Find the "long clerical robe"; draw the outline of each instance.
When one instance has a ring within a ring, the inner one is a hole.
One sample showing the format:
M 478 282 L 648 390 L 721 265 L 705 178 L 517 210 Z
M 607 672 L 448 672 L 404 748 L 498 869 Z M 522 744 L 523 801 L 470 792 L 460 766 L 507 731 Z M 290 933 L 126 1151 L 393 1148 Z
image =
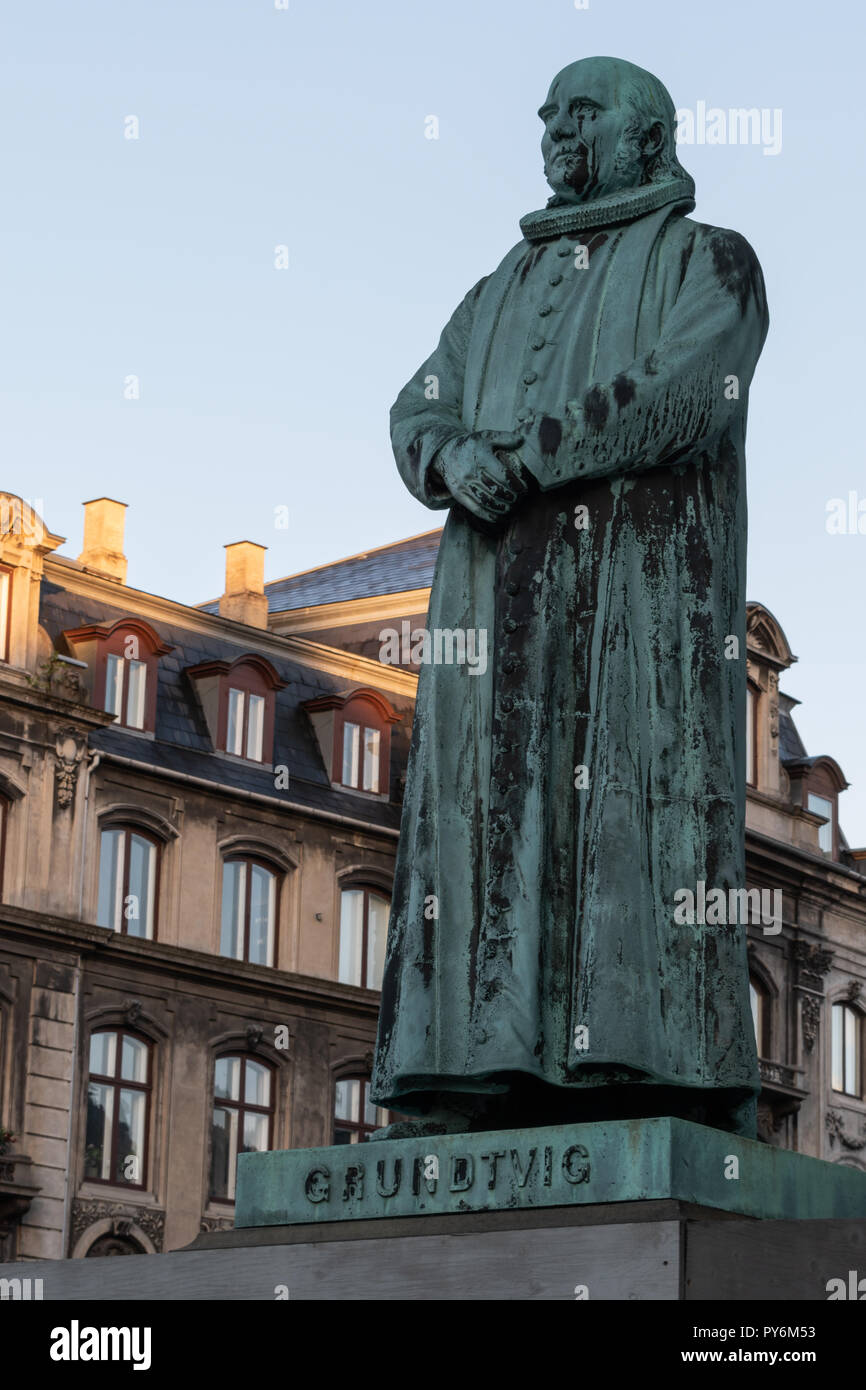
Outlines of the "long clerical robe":
M 487 630 L 489 659 L 484 673 L 466 664 L 428 664 L 421 669 L 392 905 L 373 1088 L 377 1102 L 423 1115 L 434 1092 L 501 1091 L 517 1076 L 572 1090 L 634 1083 L 754 1096 L 759 1089 L 743 922 L 687 925 L 674 920 L 677 891 L 745 888 L 745 507 L 744 446 L 748 388 L 768 324 L 761 267 L 739 234 L 695 223 L 682 199 L 622 223 L 524 239 L 467 295 L 392 409 L 392 443 L 401 476 L 412 494 L 431 508 L 448 508 L 431 595 L 428 629 Z M 434 465 L 444 442 L 483 429 L 523 432 L 532 446 L 525 454 L 539 484 L 496 533 L 482 528 L 448 496 Z

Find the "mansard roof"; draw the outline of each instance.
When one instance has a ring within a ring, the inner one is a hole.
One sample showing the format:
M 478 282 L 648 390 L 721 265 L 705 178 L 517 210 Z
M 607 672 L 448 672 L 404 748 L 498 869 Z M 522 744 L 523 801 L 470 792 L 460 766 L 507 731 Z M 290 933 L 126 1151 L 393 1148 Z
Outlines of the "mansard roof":
M 215 755 L 204 717 L 187 670 L 209 662 L 229 666 L 243 653 L 238 644 L 216 631 L 212 634 L 153 619 L 152 628 L 164 647 L 173 648 L 159 659 L 155 737 L 149 740 L 113 725 L 92 735 L 92 746 L 152 765 L 155 771 L 176 771 L 240 791 L 254 791 L 290 802 L 394 828 L 399 825 L 400 805 L 365 800 L 362 807 L 355 796 L 332 789 L 308 716 L 301 706 L 318 696 L 346 693 L 347 677 L 273 654 L 273 634 L 268 634 L 270 665 L 282 687 L 275 690 L 274 763 L 288 766 L 290 785 L 284 792 L 275 790 L 274 775 L 267 767 Z M 40 622 L 56 645 L 63 642 L 62 633 L 92 625 L 107 626 L 136 615 L 93 596 L 70 592 L 47 579 L 42 585 Z M 407 759 L 412 698 L 389 693 L 389 698 L 406 717 L 392 727 L 392 778 L 398 776 Z M 254 652 L 255 638 L 251 630 L 249 652 Z

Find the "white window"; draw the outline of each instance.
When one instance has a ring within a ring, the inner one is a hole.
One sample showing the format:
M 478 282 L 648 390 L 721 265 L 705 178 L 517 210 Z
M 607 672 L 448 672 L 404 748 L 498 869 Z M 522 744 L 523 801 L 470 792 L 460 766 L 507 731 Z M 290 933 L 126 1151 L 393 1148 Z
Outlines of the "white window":
M 263 965 L 273 965 L 276 922 L 277 876 L 265 866 L 254 859 L 233 858 L 224 861 L 223 872 L 221 935 L 220 951 L 222 955 Z
M 128 727 L 139 729 L 144 728 L 147 668 L 145 662 L 125 658 L 109 653 L 106 658 L 105 710 L 116 715 L 121 723 Z M 127 688 L 124 702 L 124 684 Z M 123 716 L 124 703 L 126 713 L 125 720 Z
M 752 688 L 747 685 L 746 716 L 746 778 L 748 785 L 757 785 L 755 734 L 756 702 L 756 695 Z
M 342 781 L 344 786 L 375 792 L 379 792 L 380 768 L 380 751 L 381 737 L 380 730 L 362 726 L 348 721 L 343 724 L 343 754 Z
M 252 760 L 261 761 L 263 743 L 265 702 L 264 697 L 249 693 L 248 700 L 248 716 L 246 746 L 246 757 Z
M 848 1004 L 833 1004 L 832 1013 L 832 1090 L 857 1097 L 861 1097 L 861 1079 L 862 1023 L 860 1014 Z
M 243 731 L 245 695 L 243 691 L 230 687 L 228 699 L 228 716 L 226 746 L 226 751 L 241 757 L 243 746 Z
M 341 909 L 338 978 L 341 982 L 373 989 L 381 989 L 390 905 L 388 899 L 370 888 L 345 889 L 341 895 Z
M 819 827 L 819 847 L 825 853 L 831 854 L 833 849 L 833 803 L 828 799 L 809 792 L 808 799 L 808 810 L 816 814 L 827 818 L 827 823 Z
M 128 826 L 103 830 L 100 839 L 99 890 L 97 914 L 98 924 L 130 935 L 153 939 L 156 903 L 158 847 L 154 841 Z
M 265 697 L 231 687 L 228 694 L 227 730 L 226 735 L 226 751 L 237 756 L 242 756 L 250 760 L 261 761 L 263 754 L 265 703 Z

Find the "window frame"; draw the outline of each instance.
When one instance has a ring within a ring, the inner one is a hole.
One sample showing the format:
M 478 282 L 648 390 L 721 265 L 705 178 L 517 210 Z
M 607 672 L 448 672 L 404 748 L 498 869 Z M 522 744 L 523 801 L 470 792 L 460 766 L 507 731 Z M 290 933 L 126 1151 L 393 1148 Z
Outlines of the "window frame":
M 759 1005 L 759 1027 L 755 1029 L 756 1050 L 759 1059 L 767 1060 L 771 1058 L 772 1035 L 771 1024 L 771 992 L 761 977 L 750 970 L 749 974 L 750 1006 L 754 1023 L 754 1011 L 751 1007 L 753 990 Z
M 385 1117 L 381 1123 L 367 1124 L 363 1118 L 366 1109 L 365 1102 L 372 1082 L 369 1074 L 361 1074 L 357 1072 L 347 1072 L 336 1076 L 334 1080 L 331 1113 L 332 1117 L 331 1134 L 331 1145 L 337 1145 L 336 1136 L 338 1129 L 351 1133 L 356 1133 L 360 1136 L 355 1143 L 359 1144 L 367 1141 L 370 1134 L 390 1123 L 391 1111 L 378 1105 L 376 1109 Z M 362 1118 L 358 1121 L 339 1120 L 336 1114 L 337 1088 L 340 1084 L 357 1080 L 361 1086 L 359 1112 Z M 352 1147 L 354 1142 L 350 1139 L 344 1147 Z
M 103 1178 L 90 1176 L 82 1169 L 82 1181 L 120 1189 L 142 1191 L 146 1190 L 150 1158 L 150 1133 L 152 1114 L 151 1102 L 154 1088 L 154 1045 L 151 1039 L 138 1030 L 119 1024 L 101 1024 L 92 1028 L 88 1036 L 87 1068 L 85 1098 L 84 1151 L 86 1164 L 87 1108 L 89 1104 L 89 1089 L 92 1080 L 103 1086 L 112 1086 L 118 1092 L 123 1089 L 145 1092 L 144 1138 L 142 1164 L 142 1181 L 138 1183 L 119 1181 L 115 1177 Z M 144 1044 L 147 1058 L 147 1079 L 145 1083 L 132 1082 L 121 1078 L 122 1054 L 122 1038 L 127 1035 Z M 118 1040 L 116 1044 L 115 1076 L 110 1078 L 90 1070 L 90 1053 L 93 1037 L 113 1032 Z M 116 1097 L 112 1106 L 110 1172 L 115 1174 L 119 1129 L 117 1122 L 118 1105 Z
M 107 834 L 124 831 L 123 850 L 124 856 L 121 904 L 125 904 L 128 897 L 130 862 L 129 844 L 131 834 L 151 843 L 155 850 L 154 885 L 154 897 L 152 918 L 153 928 L 151 935 L 132 933 L 128 931 L 128 920 L 121 911 L 122 927 L 108 927 L 97 921 L 99 926 L 139 940 L 155 941 L 159 939 L 160 886 L 164 843 L 153 831 L 133 821 L 119 820 L 99 824 L 99 854 L 97 868 L 97 894 L 96 917 L 98 917 L 103 858 L 103 837 Z
M 269 1060 L 249 1052 L 229 1049 L 219 1051 L 214 1055 L 211 1077 L 211 1103 L 209 1141 L 210 1148 L 207 1183 L 207 1199 L 209 1203 L 218 1203 L 235 1207 L 236 1197 L 217 1195 L 214 1191 L 214 1156 L 213 1145 L 214 1113 L 218 1106 L 224 1109 L 233 1109 L 238 1112 L 238 1134 L 241 1141 L 243 1133 L 243 1115 L 247 1111 L 257 1114 L 268 1114 L 268 1146 L 265 1152 L 271 1152 L 273 1147 L 276 1112 L 276 1081 L 279 1071 Z M 268 1072 L 270 1079 L 270 1101 L 268 1107 L 261 1107 L 245 1101 L 246 1061 L 260 1065 Z M 237 1060 L 241 1061 L 238 1102 L 216 1096 L 216 1067 L 220 1060 Z M 235 1191 L 237 1174 L 235 1169 Z M 238 1156 L 244 1150 L 238 1149 Z
M 389 922 L 393 896 L 379 884 L 361 878 L 339 883 L 339 903 L 337 945 L 337 982 L 355 988 L 365 988 L 380 994 L 382 985 L 367 985 L 369 937 L 369 897 L 372 892 L 384 900 L 387 905 Z M 361 947 L 361 985 L 340 978 L 340 960 L 342 940 L 343 895 L 350 892 L 364 892 L 363 905 Z
M 747 676 L 746 689 L 746 738 L 745 743 L 746 765 L 746 786 L 757 789 L 759 784 L 759 715 L 762 692 L 760 686 Z M 749 707 L 751 695 L 751 717 Z M 751 758 L 748 756 L 751 748 Z
M 162 642 L 153 628 L 143 620 L 132 616 L 120 619 L 110 626 L 95 624 L 65 631 L 64 638 L 91 668 L 93 681 L 92 700 L 95 708 L 106 712 L 108 657 L 113 656 L 123 661 L 121 710 L 110 727 L 123 729 L 134 734 L 154 734 L 156 725 L 159 659 L 175 649 Z M 129 681 L 126 669 L 132 661 L 142 662 L 144 669 L 145 689 L 143 707 L 143 722 L 141 726 L 128 723 L 129 701 Z M 125 649 L 129 637 L 136 639 L 138 655 L 130 658 Z
M 831 1002 L 830 1053 L 830 1077 L 831 1091 L 835 1095 L 862 1101 L 864 1097 L 864 1015 L 849 999 L 843 998 Z M 848 1014 L 854 1019 L 855 1039 L 855 1065 L 857 1070 L 856 1081 L 858 1089 L 853 1091 L 845 1090 L 847 1049 L 845 1035 L 845 1025 Z M 836 1032 L 835 1021 L 837 1008 L 842 1013 L 842 1054 L 841 1058 L 842 1090 L 835 1087 L 835 1040 Z
M 223 960 L 235 960 L 241 963 L 273 969 L 277 968 L 279 941 L 279 923 L 283 870 L 262 855 L 247 851 L 230 849 L 221 855 L 221 877 L 219 922 L 220 938 L 218 954 Z M 254 962 L 249 959 L 249 951 L 252 885 L 253 874 L 248 869 L 254 865 L 271 874 L 275 883 L 273 909 L 272 940 L 272 960 L 268 962 Z M 242 863 L 248 866 L 244 897 L 244 952 L 241 957 L 224 955 L 222 951 L 222 933 L 225 878 L 225 866 L 230 862 Z

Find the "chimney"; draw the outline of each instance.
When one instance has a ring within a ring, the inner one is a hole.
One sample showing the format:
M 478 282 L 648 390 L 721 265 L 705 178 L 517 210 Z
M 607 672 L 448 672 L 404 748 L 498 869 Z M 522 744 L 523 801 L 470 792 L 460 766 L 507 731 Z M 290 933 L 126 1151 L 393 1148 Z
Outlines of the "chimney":
M 218 603 L 220 615 L 251 626 L 265 629 L 268 625 L 268 601 L 264 591 L 264 558 L 266 547 L 246 540 L 226 545 L 226 571 L 225 592 Z
M 84 502 L 85 514 L 83 549 L 77 560 L 80 564 L 105 576 L 126 583 L 127 561 L 123 551 L 126 504 L 105 497 Z

